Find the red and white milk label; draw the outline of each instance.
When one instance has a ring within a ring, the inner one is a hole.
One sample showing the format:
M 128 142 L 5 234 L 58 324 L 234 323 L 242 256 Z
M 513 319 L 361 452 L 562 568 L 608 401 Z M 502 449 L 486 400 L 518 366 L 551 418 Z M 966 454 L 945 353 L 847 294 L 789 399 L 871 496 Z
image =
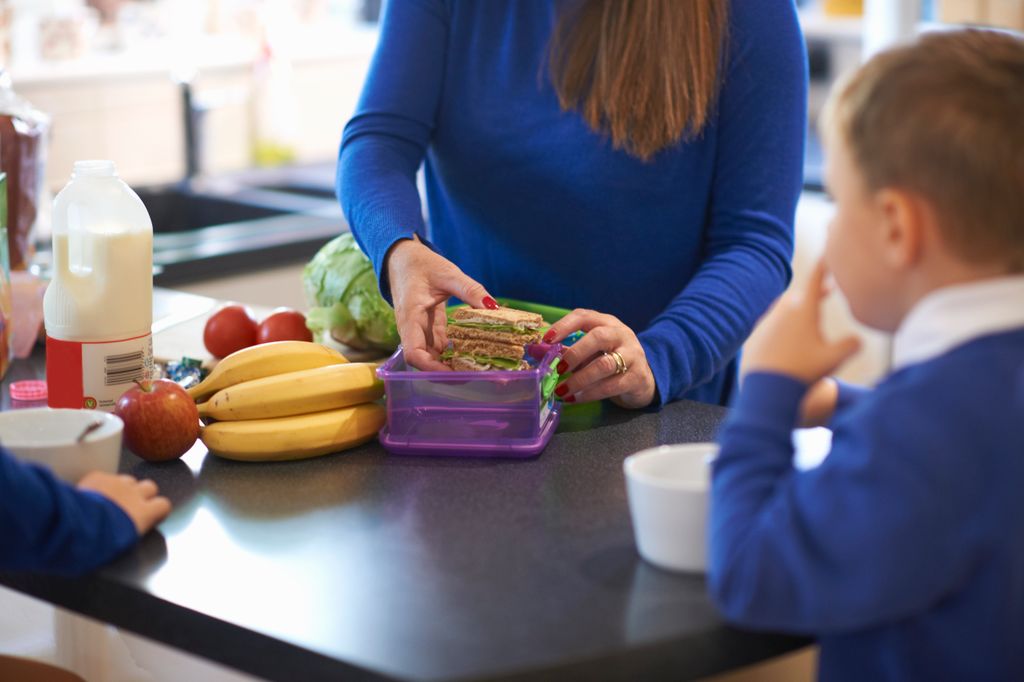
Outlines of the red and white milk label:
M 66 341 L 48 337 L 46 353 L 48 401 L 50 408 L 82 408 L 112 411 L 119 397 L 137 382 L 152 378 L 154 366 L 151 333 L 136 338 L 107 342 L 88 342 Z

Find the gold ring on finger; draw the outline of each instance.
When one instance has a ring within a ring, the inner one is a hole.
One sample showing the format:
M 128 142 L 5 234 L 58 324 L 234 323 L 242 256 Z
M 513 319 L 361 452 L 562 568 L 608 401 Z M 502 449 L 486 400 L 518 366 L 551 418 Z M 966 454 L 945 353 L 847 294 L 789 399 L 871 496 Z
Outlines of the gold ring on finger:
M 605 352 L 605 355 L 610 355 L 613 359 L 616 365 L 615 372 L 616 375 L 621 375 L 626 373 L 629 369 L 623 358 L 619 352 L 613 350 L 609 352 Z

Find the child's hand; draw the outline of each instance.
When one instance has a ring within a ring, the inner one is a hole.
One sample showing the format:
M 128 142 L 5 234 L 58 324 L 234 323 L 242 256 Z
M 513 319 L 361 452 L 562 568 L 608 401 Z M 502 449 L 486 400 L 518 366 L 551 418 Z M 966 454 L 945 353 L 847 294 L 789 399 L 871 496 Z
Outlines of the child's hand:
M 130 475 L 117 475 L 98 472 L 90 472 L 78 484 L 78 489 L 94 491 L 109 499 L 121 508 L 134 523 L 140 535 L 145 534 L 170 513 L 171 505 L 168 499 L 158 496 L 158 486 L 151 480 L 139 481 Z
M 839 390 L 836 380 L 827 377 L 818 381 L 809 388 L 801 404 L 801 427 L 810 428 L 828 425 L 834 415 L 837 406 Z
M 744 348 L 747 372 L 761 371 L 788 375 L 801 381 L 809 386 L 831 373 L 860 348 L 860 340 L 852 335 L 832 343 L 823 336 L 821 328 L 821 304 L 830 292 L 825 282 L 826 270 L 823 262 L 819 261 L 806 286 L 800 289 L 790 289 L 769 311 Z

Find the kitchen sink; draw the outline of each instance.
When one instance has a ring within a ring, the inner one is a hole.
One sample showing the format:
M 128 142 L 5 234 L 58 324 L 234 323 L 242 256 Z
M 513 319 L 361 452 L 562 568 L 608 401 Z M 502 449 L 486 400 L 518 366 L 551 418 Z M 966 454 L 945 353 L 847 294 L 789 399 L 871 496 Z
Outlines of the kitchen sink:
M 154 282 L 161 286 L 173 286 L 181 283 L 225 276 L 233 272 L 247 272 L 288 263 L 308 261 L 323 244 L 348 229 L 336 200 L 322 193 L 286 191 L 285 187 L 308 185 L 303 179 L 280 176 L 248 178 L 249 172 L 230 176 L 194 178 L 173 184 L 133 187 L 148 211 L 154 227 Z
M 276 184 L 265 184 L 256 186 L 258 189 L 289 194 L 333 200 L 335 199 L 335 190 L 331 187 L 326 187 L 321 185 L 309 184 L 287 183 L 278 183 Z
M 155 233 L 191 231 L 207 227 L 254 220 L 282 215 L 293 211 L 286 205 L 274 205 L 269 202 L 260 203 L 233 197 L 229 195 L 221 196 L 199 193 L 182 186 L 153 187 L 135 189 L 151 216 Z
M 153 248 L 154 284 L 166 287 L 290 264 L 306 262 L 328 241 L 349 230 L 338 203 L 329 193 L 314 191 L 316 183 L 307 183 L 305 177 L 291 178 L 286 170 L 275 170 L 272 177 L 253 172 L 213 178 L 197 178 L 171 184 L 133 187 L 150 215 L 154 227 Z M 46 278 L 51 269 L 52 252 L 43 244 L 33 260 L 33 269 Z M 310 191 L 288 191 L 292 187 L 311 187 Z M 163 323 L 159 314 L 154 323 Z

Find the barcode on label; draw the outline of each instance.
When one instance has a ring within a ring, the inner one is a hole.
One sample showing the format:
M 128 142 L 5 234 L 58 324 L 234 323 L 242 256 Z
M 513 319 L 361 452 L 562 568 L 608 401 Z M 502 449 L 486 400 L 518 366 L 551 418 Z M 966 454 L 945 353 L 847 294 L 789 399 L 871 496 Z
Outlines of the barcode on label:
M 105 386 L 111 386 L 135 382 L 144 379 L 145 364 L 143 350 L 128 353 L 105 356 L 104 360 Z

